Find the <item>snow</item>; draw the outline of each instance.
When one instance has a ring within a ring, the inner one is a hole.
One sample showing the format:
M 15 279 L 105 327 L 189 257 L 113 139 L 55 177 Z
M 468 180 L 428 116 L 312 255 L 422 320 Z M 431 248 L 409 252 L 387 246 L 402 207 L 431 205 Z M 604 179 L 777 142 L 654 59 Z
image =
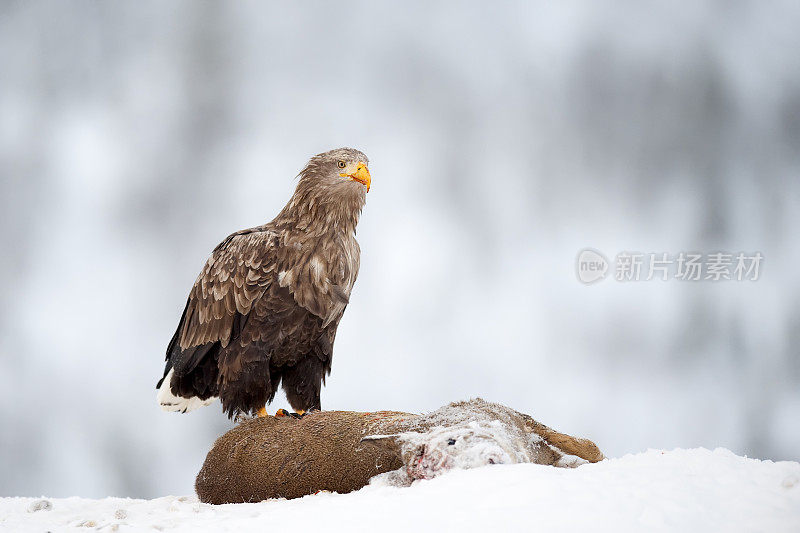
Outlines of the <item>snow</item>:
M 544 531 L 741 531 L 800 532 L 800 463 L 763 461 L 739 457 L 726 449 L 699 449 L 666 451 L 654 450 L 569 469 L 532 464 L 495 465 L 471 470 L 459 470 L 403 488 L 374 484 L 351 494 L 323 493 L 294 500 L 273 500 L 259 503 L 215 506 L 201 503 L 193 496 L 170 496 L 149 500 L 110 498 L 99 500 L 84 499 L 0 498 L 0 530 L 17 532 L 38 531 L 236 531 L 337 530 L 360 531 L 406 531 L 410 528 L 443 531 L 517 531 L 534 529 Z

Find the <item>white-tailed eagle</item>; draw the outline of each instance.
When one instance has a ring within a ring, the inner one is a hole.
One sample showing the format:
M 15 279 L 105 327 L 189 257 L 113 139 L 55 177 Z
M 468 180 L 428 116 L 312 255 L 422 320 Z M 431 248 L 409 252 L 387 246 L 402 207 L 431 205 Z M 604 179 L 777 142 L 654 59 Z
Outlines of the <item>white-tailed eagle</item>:
M 158 383 L 158 402 L 165 410 L 187 412 L 219 398 L 229 418 L 242 413 L 266 414 L 265 404 L 271 402 L 281 382 L 291 407 L 299 413 L 321 408 L 320 391 L 326 375 L 330 373 L 336 329 L 346 307 L 359 270 L 360 250 L 354 234 L 371 182 L 366 155 L 356 149 L 341 148 L 313 156 L 299 175 L 299 182 L 288 204 L 270 223 L 231 234 L 216 247 L 193 286 L 176 331 L 167 348 L 165 374 Z

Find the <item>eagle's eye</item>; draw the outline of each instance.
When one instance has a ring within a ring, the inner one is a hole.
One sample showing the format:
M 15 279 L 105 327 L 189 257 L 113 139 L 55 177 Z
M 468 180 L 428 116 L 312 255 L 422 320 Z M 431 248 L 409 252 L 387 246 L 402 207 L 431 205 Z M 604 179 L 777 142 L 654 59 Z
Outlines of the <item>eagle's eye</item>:
M 451 438 L 450 438 L 447 443 L 449 446 L 455 445 L 456 441 L 455 439 Z
M 345 168 L 346 164 L 343 160 L 339 160 L 337 163 L 337 166 L 340 168 Z

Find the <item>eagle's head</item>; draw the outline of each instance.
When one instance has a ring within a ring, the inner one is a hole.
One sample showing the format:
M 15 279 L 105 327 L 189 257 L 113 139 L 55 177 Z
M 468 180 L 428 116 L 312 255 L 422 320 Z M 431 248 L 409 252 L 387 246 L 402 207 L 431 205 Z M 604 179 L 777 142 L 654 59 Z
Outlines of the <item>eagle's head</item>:
M 365 154 L 356 149 L 344 147 L 336 149 L 313 156 L 300 174 L 300 182 L 307 185 L 325 189 L 331 194 L 344 194 L 355 192 L 359 193 L 368 192 L 371 184 L 371 177 L 368 168 L 369 160 Z
M 339 227 L 349 232 L 353 232 L 366 199 L 366 194 L 371 184 L 371 177 L 368 168 L 369 159 L 361 151 L 346 147 L 336 149 L 313 156 L 299 174 L 299 180 L 295 193 L 285 208 L 276 218 L 276 222 L 298 228 L 315 228 L 321 231 Z

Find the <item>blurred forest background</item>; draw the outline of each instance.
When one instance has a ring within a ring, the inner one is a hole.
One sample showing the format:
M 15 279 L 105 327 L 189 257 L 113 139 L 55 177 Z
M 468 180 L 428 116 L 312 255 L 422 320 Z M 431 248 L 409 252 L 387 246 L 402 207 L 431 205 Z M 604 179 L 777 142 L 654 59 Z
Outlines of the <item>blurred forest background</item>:
M 361 274 L 338 334 L 333 370 L 322 396 L 324 409 L 425 411 L 472 395 L 503 402 L 563 431 L 590 437 L 611 457 L 652 448 L 723 446 L 757 458 L 800 460 L 800 8 L 796 2 L 436 2 L 66 2 L 5 0 L 0 6 L 0 278 L 0 495 L 153 496 L 191 493 L 195 474 L 214 439 L 231 426 L 216 404 L 187 416 L 160 412 L 155 401 L 155 384 L 189 289 L 212 248 L 230 232 L 269 221 L 287 201 L 307 157 L 337 146 L 353 146 L 368 153 L 374 183 L 360 224 Z M 760 251 L 765 257 L 758 282 L 603 282 L 587 287 L 576 280 L 574 258 L 586 246 L 606 252 Z M 289 406 L 279 397 L 270 409 Z

